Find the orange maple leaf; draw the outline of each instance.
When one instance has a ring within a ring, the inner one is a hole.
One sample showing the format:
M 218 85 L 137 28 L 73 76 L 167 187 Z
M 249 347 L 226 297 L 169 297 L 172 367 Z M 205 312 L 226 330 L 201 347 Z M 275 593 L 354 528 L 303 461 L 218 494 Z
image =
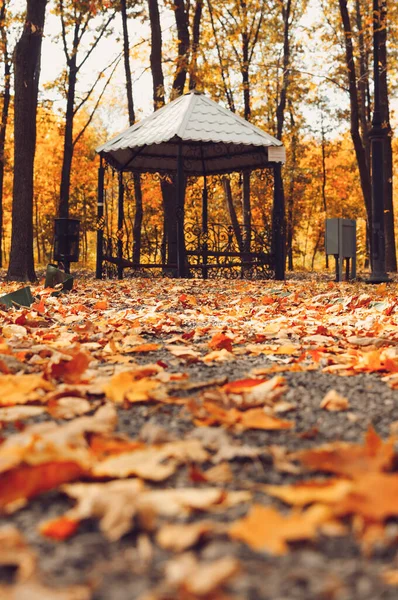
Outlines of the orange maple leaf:
M 351 477 L 361 473 L 387 471 L 390 466 L 395 455 L 394 446 L 394 439 L 391 438 L 385 442 L 379 437 L 373 427 L 369 427 L 368 431 L 365 437 L 365 445 L 337 442 L 328 444 L 308 450 L 300 451 L 292 454 L 292 458 L 297 459 L 308 468 L 315 471 L 321 471 L 350 476 Z
M 216 333 L 209 342 L 208 344 L 210 348 L 214 350 L 220 349 L 225 349 L 229 352 L 232 352 L 232 339 L 224 334 L 222 333 Z
M 280 555 L 285 554 L 288 550 L 288 542 L 314 539 L 320 526 L 330 520 L 332 512 L 326 506 L 316 505 L 302 512 L 293 512 L 287 515 L 283 515 L 273 508 L 260 505 L 253 505 L 249 514 L 244 518 L 233 523 L 229 530 L 229 536 L 233 539 L 241 540 L 255 550 L 260 551 L 266 551 L 271 554 Z
M 22 465 L 0 475 L 0 509 L 15 501 L 29 499 L 37 495 L 55 488 L 64 483 L 76 480 L 83 474 L 84 470 L 82 466 L 74 462 L 68 461 L 61 461 L 57 462 L 50 462 L 32 466 L 28 465 Z
M 81 380 L 81 376 L 86 370 L 90 363 L 91 359 L 88 355 L 82 352 L 77 352 L 72 358 L 71 360 L 65 360 L 61 359 L 58 363 L 51 364 L 50 369 L 51 376 L 56 379 L 62 380 L 66 383 L 77 383 Z

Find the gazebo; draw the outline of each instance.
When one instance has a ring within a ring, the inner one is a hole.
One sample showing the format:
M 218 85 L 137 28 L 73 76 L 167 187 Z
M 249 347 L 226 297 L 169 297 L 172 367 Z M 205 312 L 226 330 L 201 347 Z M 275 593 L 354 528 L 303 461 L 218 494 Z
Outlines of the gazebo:
M 274 177 L 273 243 L 275 274 L 277 279 L 284 279 L 284 210 L 281 177 L 281 166 L 285 161 L 285 149 L 282 142 L 195 90 L 176 99 L 96 149 L 100 156 L 100 162 L 98 182 L 97 278 L 101 278 L 103 259 L 104 185 L 104 170 L 106 162 L 119 173 L 118 230 L 122 232 L 124 204 L 122 177 L 125 172 L 172 174 L 176 179 L 177 266 L 177 277 L 186 277 L 186 258 L 184 240 L 184 211 L 185 177 L 191 175 L 202 176 L 204 180 L 202 199 L 202 232 L 206 236 L 208 229 L 208 200 L 206 176 L 266 168 L 273 169 Z M 118 276 L 123 277 L 123 256 L 120 242 L 118 258 Z

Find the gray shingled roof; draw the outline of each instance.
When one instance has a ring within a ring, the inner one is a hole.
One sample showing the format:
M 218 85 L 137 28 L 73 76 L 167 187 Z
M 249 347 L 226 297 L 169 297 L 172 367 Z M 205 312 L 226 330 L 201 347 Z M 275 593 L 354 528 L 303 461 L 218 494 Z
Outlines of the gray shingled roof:
M 219 105 L 199 92 L 194 91 L 181 96 L 143 120 L 135 124 L 97 149 L 98 153 L 119 170 L 147 172 L 166 172 L 175 171 L 177 167 L 177 152 L 179 144 L 183 146 L 184 169 L 187 173 L 201 175 L 204 171 L 208 174 L 231 172 L 247 168 L 252 169 L 266 167 L 275 162 L 285 162 L 285 149 L 280 141 L 237 115 Z

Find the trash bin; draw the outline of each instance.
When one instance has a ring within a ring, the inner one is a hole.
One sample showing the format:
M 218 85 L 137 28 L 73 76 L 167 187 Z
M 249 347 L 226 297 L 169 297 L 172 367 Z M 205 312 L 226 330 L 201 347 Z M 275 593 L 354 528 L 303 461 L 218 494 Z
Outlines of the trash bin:
M 77 262 L 79 259 L 79 238 L 80 222 L 78 219 L 66 218 L 55 218 L 54 241 L 54 261 L 56 261 L 68 264 L 71 262 Z

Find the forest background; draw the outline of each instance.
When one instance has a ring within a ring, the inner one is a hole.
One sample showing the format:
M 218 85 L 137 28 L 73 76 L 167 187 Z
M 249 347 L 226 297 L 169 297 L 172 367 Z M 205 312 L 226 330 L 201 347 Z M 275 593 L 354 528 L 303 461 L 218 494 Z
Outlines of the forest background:
M 194 87 L 282 140 L 287 149 L 287 162 L 283 170 L 287 225 L 287 253 L 289 269 L 325 268 L 323 248 L 325 217 L 357 218 L 360 267 L 366 262 L 366 224 L 370 203 L 370 152 L 369 135 L 373 105 L 372 56 L 372 0 L 138 0 L 35 0 L 45 7 L 44 36 L 26 16 L 26 9 L 34 0 L 0 0 L 1 64 L 0 186 L 1 266 L 6 266 L 10 256 L 12 211 L 14 171 L 14 48 L 23 31 L 42 36 L 40 77 L 35 148 L 33 207 L 34 258 L 39 266 L 51 261 L 54 217 L 67 215 L 81 219 L 82 241 L 81 262 L 92 268 L 95 259 L 96 201 L 98 158 L 94 149 L 115 134 L 181 94 Z M 387 270 L 396 271 L 394 210 L 398 197 L 393 187 L 393 176 L 398 174 L 397 141 L 393 136 L 398 95 L 398 6 L 391 2 L 382 20 L 383 38 L 381 93 L 384 126 L 388 128 L 390 153 L 386 152 L 386 234 Z M 135 177 L 127 187 L 126 228 L 143 259 L 150 243 L 158 244 L 163 231 L 164 182 L 154 175 Z M 270 231 L 272 207 L 272 182 L 266 173 L 253 172 L 248 186 L 245 174 L 228 179 L 238 220 L 243 221 L 244 196 L 250 191 L 253 227 Z M 225 179 L 213 176 L 210 187 L 209 220 L 228 221 Z M 107 172 L 107 228 L 116 228 L 117 177 Z M 192 181 L 187 192 L 186 219 L 199 219 L 200 182 Z

